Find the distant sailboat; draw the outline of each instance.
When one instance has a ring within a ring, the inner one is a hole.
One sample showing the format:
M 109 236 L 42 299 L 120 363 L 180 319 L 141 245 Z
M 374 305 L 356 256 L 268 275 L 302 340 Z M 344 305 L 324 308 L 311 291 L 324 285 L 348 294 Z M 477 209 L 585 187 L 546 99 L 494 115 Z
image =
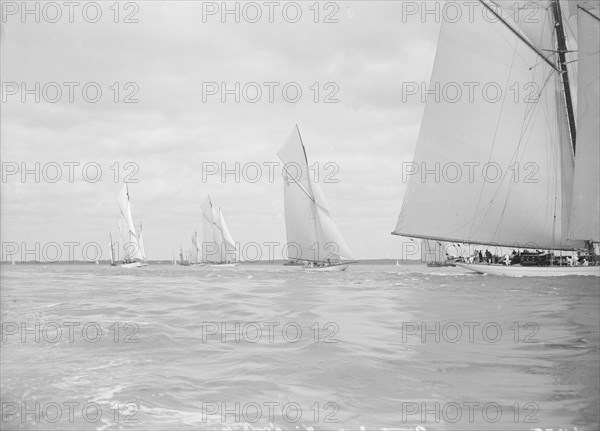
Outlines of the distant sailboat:
M 597 2 L 547 0 L 502 2 L 478 0 L 485 13 L 463 14 L 463 20 L 442 23 L 430 88 L 466 83 L 495 83 L 496 93 L 481 91 L 483 86 L 456 99 L 428 97 L 412 166 L 428 173 L 439 167 L 437 175 L 411 175 L 394 234 L 429 240 L 512 248 L 550 250 L 583 250 L 594 266 L 560 266 L 561 258 L 552 256 L 528 266 L 523 263 L 504 265 L 476 263 L 456 263 L 462 267 L 482 273 L 511 276 L 600 275 L 598 256 L 594 254 L 594 243 L 600 242 L 600 199 L 599 74 L 600 22 Z M 535 7 L 536 19 L 532 21 L 515 20 L 512 11 Z M 573 103 L 572 85 L 576 76 L 577 104 Z M 528 92 L 515 95 L 515 84 Z M 576 48 L 578 53 L 577 63 L 570 57 Z M 496 19 L 485 19 L 486 13 Z M 577 13 L 577 23 L 572 22 Z
M 201 246 L 198 241 L 198 236 L 197 231 L 194 231 L 194 233 L 191 238 L 192 246 L 190 263 L 194 265 L 203 265 L 202 260 L 200 257 L 201 255 Z
M 112 236 L 109 232 L 108 250 L 109 248 L 110 264 L 112 266 L 116 266 L 117 264 L 115 258 L 114 252 L 115 252 L 114 248 L 114 244 L 112 238 Z
M 190 266 L 190 263 L 186 255 L 185 257 L 184 254 L 182 246 L 180 244 L 179 259 L 179 265 L 186 266 Z
M 143 240 L 141 237 L 141 225 L 139 236 L 135 229 L 132 216 L 127 183 L 126 183 L 119 194 L 117 201 L 120 210 L 121 216 L 119 220 L 119 230 L 123 244 L 124 258 L 121 267 L 130 268 L 146 266 L 147 262 L 143 245 Z
M 285 175 L 284 182 L 284 197 L 286 228 L 288 245 L 288 259 L 304 262 L 307 269 L 323 271 L 343 271 L 348 268 L 348 264 L 357 262 L 352 252 L 340 232 L 332 217 L 328 204 L 320 187 L 310 176 L 306 151 L 297 125 L 291 135 L 277 154 L 279 158 L 284 164 Z
M 239 266 L 238 249 L 227 226 L 220 208 L 216 209 L 213 205 L 208 195 L 202 206 L 203 218 L 203 261 L 210 266 L 226 267 Z
M 177 264 L 175 257 L 174 251 L 172 249 L 172 264 L 175 265 Z

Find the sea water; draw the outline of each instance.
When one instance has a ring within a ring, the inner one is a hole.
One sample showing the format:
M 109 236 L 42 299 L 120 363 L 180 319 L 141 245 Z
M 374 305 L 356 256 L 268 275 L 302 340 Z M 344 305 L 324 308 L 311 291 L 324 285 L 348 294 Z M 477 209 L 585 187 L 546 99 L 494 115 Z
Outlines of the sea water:
M 2 429 L 135 429 L 158 430 L 190 429 L 373 430 L 596 430 L 599 425 L 599 279 L 595 277 L 504 278 L 471 274 L 458 268 L 428 268 L 423 265 L 353 265 L 347 272 L 318 272 L 272 264 L 248 264 L 233 268 L 193 267 L 153 264 L 145 268 L 125 269 L 103 265 L 18 264 L 1 266 L 1 302 L 2 324 L 1 383 Z

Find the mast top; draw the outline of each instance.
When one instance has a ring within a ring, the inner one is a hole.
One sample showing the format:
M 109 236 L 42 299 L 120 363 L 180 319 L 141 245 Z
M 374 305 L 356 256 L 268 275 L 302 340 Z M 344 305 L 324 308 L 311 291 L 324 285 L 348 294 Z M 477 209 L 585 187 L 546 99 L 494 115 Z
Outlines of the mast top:
M 576 124 L 570 85 L 567 63 L 565 53 L 568 52 L 566 41 L 566 37 L 563 24 L 562 13 L 559 0 L 553 0 L 553 13 L 555 20 L 555 27 L 557 42 L 557 50 L 561 75 L 566 108 L 569 126 L 570 137 L 573 154 L 575 157 L 576 151 Z

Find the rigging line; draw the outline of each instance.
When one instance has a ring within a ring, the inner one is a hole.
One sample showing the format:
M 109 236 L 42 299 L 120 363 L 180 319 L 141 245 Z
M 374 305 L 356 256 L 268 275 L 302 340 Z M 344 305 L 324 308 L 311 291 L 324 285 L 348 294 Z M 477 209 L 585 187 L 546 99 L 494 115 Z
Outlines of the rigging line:
M 519 138 L 517 145 L 510 160 L 512 161 L 516 161 L 524 137 L 529 125 L 531 122 L 533 117 L 532 113 L 535 109 L 535 103 L 531 109 L 526 109 L 525 115 L 523 121 Z M 499 223 L 494 232 L 494 237 L 496 236 L 501 226 L 504 219 L 505 214 L 508 203 L 508 196 L 510 196 L 511 191 L 513 187 L 513 182 L 509 182 L 509 189 L 506 196 L 501 214 L 500 215 Z M 495 200 L 497 195 L 500 190 L 500 186 L 498 186 L 490 202 Z M 546 87 L 544 85 L 542 88 Z M 539 96 L 538 99 L 539 102 Z
M 546 123 L 549 127 L 555 123 L 554 119 L 552 122 L 548 115 L 548 110 L 546 106 L 546 109 L 542 109 Z M 556 164 L 556 160 L 552 157 L 552 152 L 546 152 L 547 157 L 550 157 L 546 161 L 548 166 Z M 553 74 L 549 73 L 541 89 L 544 90 L 552 78 Z M 528 118 L 527 123 L 531 122 L 533 119 L 533 110 L 535 110 L 537 103 L 533 107 Z M 537 209 L 534 213 L 535 215 L 544 203 L 548 204 L 548 199 L 547 199 L 540 203 Z M 546 196 L 550 195 L 551 187 L 550 183 L 547 183 Z M 519 143 L 519 147 L 523 143 L 522 138 L 524 138 L 524 133 L 523 135 Z M 524 132 L 527 128 L 527 127 L 524 122 L 523 128 Z M 534 131 L 533 130 L 529 130 L 530 134 Z M 546 211 L 548 208 L 546 206 Z
M 595 15 L 589 10 L 580 5 L 578 5 L 577 8 L 580 9 L 589 15 L 593 18 L 600 22 L 600 17 L 599 17 Z
M 283 168 L 288 176 L 289 177 L 291 177 L 295 184 L 297 184 L 300 189 L 305 193 L 308 198 L 316 204 L 316 202 L 314 198 L 298 180 L 293 176 L 291 174 L 288 169 L 284 164 Z
M 301 183 L 293 176 L 291 174 L 287 168 L 284 163 L 283 168 L 288 175 L 288 176 L 292 178 L 294 182 L 304 193 L 316 206 L 319 209 L 328 216 L 332 217 L 331 213 L 321 205 L 317 203 L 315 197 L 311 195 Z M 310 177 L 308 179 L 310 182 Z
M 502 102 L 498 119 L 494 133 L 492 144 L 490 151 L 488 155 L 488 164 L 490 163 L 494 149 L 495 144 L 499 129 L 500 124 L 500 120 L 503 112 L 507 95 L 505 92 Z M 511 77 L 517 51 L 516 47 L 517 45 L 517 41 L 515 41 L 515 45 L 513 51 L 513 56 L 511 61 L 510 70 L 507 78 L 506 87 L 507 88 Z M 483 181 L 481 186 L 476 208 L 474 209 L 476 214 L 481 203 L 484 187 L 485 189 L 485 181 Z M 491 207 L 491 202 L 492 201 L 488 202 L 488 206 L 484 216 L 479 225 L 478 228 L 479 229 L 483 223 L 484 219 L 487 217 L 487 213 Z M 471 236 L 473 232 L 473 228 L 475 223 L 475 216 L 469 230 L 469 236 Z
M 511 161 L 518 162 L 522 162 L 522 157 L 518 159 L 518 154 L 521 147 L 523 143 L 523 140 L 529 124 L 532 121 L 533 115 L 528 115 L 527 112 L 522 124 L 521 135 L 519 139 L 518 144 L 515 149 L 511 158 Z M 498 230 L 502 223 L 501 223 L 504 218 L 507 209 L 508 199 L 506 199 L 502 210 L 500 218 L 500 222 L 495 232 L 494 231 L 494 236 L 496 235 Z M 509 189 L 506 196 L 510 195 L 510 194 L 514 186 L 514 182 L 509 182 Z M 549 79 L 552 74 L 549 74 L 547 79 L 542 88 L 543 89 L 545 88 Z M 536 102 L 530 111 L 533 111 L 537 103 Z M 541 94 L 541 89 L 539 94 L 538 92 L 538 101 Z M 499 187 L 497 191 L 499 191 Z
M 481 4 L 493 14 L 497 18 L 524 43 L 532 50 L 535 52 L 558 73 L 561 73 L 561 70 L 551 61 L 538 49 L 525 38 L 521 35 L 519 31 L 514 28 L 497 12 L 489 5 L 483 0 L 479 0 Z
M 214 225 L 214 222 L 210 220 L 204 212 L 204 210 L 202 213 L 204 218 L 208 221 L 208 223 L 212 225 L 213 223 Z
M 520 136 L 516 147 L 511 158 L 511 161 L 516 161 L 519 151 L 521 148 L 527 130 L 529 129 L 530 135 L 533 131 L 528 127 L 533 119 L 533 112 L 537 103 L 535 103 L 531 109 L 527 109 L 523 121 Z M 500 217 L 498 225 L 494 233 L 494 237 L 498 233 L 505 215 L 508 204 L 508 198 L 514 186 L 514 182 L 510 182 L 509 187 Z M 500 187 L 498 187 L 493 197 L 492 196 L 492 201 L 495 199 L 497 194 L 499 193 Z M 547 82 L 541 87 L 545 88 Z M 520 158 L 519 161 L 523 161 Z M 551 75 L 549 73 L 549 78 Z M 538 99 L 539 102 L 539 96 Z
M 516 161 L 518 152 L 522 145 L 525 134 L 528 129 L 530 124 L 533 120 L 533 114 L 540 100 L 541 93 L 546 87 L 553 74 L 549 73 L 547 76 L 545 81 L 537 95 L 536 102 L 531 104 L 531 107 L 527 107 L 521 129 L 519 140 L 512 157 L 511 156 L 511 161 Z M 509 182 L 509 187 L 500 216 L 498 224 L 493 234 L 493 238 L 497 236 L 502 225 L 508 203 L 508 197 L 514 185 L 513 182 Z M 491 209 L 491 204 L 497 197 L 500 191 L 501 183 L 496 189 L 490 200 L 486 213 Z M 514 57 L 513 59 L 513 65 L 514 63 Z M 511 68 L 512 70 L 512 63 Z
M 318 232 L 320 221 L 319 222 L 318 211 L 319 206 L 316 202 L 316 200 L 312 194 L 305 190 L 303 186 L 298 182 L 294 179 L 296 183 L 316 206 L 310 208 L 312 218 L 314 222 L 311 227 L 314 228 L 314 236 L 318 238 Z M 307 168 L 307 184 L 312 193 L 311 179 L 308 166 L 308 160 L 305 147 L 303 141 L 298 125 L 296 123 L 296 129 L 304 155 L 306 168 Z

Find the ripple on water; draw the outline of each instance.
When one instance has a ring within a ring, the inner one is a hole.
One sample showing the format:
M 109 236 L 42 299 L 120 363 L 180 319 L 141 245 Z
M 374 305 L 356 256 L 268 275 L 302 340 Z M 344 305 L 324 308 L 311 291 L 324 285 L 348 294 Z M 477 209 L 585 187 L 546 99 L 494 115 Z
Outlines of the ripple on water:
M 112 405 L 120 408 L 120 420 L 133 414 L 142 429 L 290 428 L 280 410 L 271 419 L 263 415 L 257 423 L 202 412 L 208 404 L 298 403 L 304 415 L 293 427 L 324 429 L 323 418 L 335 410 L 336 429 L 412 429 L 421 424 L 428 429 L 490 429 L 479 413 L 475 421 L 421 423 L 417 417 L 402 418 L 402 406 L 408 403 L 498 403 L 503 414 L 496 429 L 523 429 L 525 423 L 513 421 L 511 406 L 537 406 L 537 427 L 546 428 L 565 426 L 593 429 L 598 426 L 599 360 L 599 291 L 596 278 L 512 279 L 470 275 L 454 268 L 439 269 L 413 265 L 399 266 L 354 265 L 348 272 L 323 274 L 269 265 L 251 265 L 225 270 L 154 265 L 135 271 L 91 265 L 2 266 L 1 309 L 4 322 L 47 323 L 73 321 L 98 323 L 103 329 L 101 341 L 93 343 L 78 338 L 73 342 L 20 342 L 20 334 L 6 336 L 1 357 L 3 402 L 97 402 L 106 414 L 94 425 L 79 418 L 68 428 L 112 430 L 125 425 L 114 423 Z M 440 333 L 423 336 L 421 324 L 431 331 L 436 323 L 461 325 L 464 333 L 453 343 Z M 501 327 L 502 334 L 497 342 L 486 342 L 479 329 L 489 321 Z M 220 330 L 235 328 L 236 323 L 247 331 L 238 341 L 233 333 L 223 335 Z M 291 323 L 302 329 L 299 339 L 294 342 L 295 327 L 283 336 L 282 327 Z M 465 322 L 479 322 L 474 339 L 470 341 Z M 16 429 L 44 428 L 14 420 L 9 424 Z M 133 329 L 123 327 L 125 323 L 135 324 L 135 342 L 122 342 Z M 271 341 L 264 322 L 277 322 Z M 48 429 L 65 429 L 65 423 L 45 424 Z M 318 406 L 320 420 L 315 423 L 311 406 Z M 418 332 L 412 333 L 406 323 L 417 324 Z M 109 328 L 118 322 L 119 337 Z

